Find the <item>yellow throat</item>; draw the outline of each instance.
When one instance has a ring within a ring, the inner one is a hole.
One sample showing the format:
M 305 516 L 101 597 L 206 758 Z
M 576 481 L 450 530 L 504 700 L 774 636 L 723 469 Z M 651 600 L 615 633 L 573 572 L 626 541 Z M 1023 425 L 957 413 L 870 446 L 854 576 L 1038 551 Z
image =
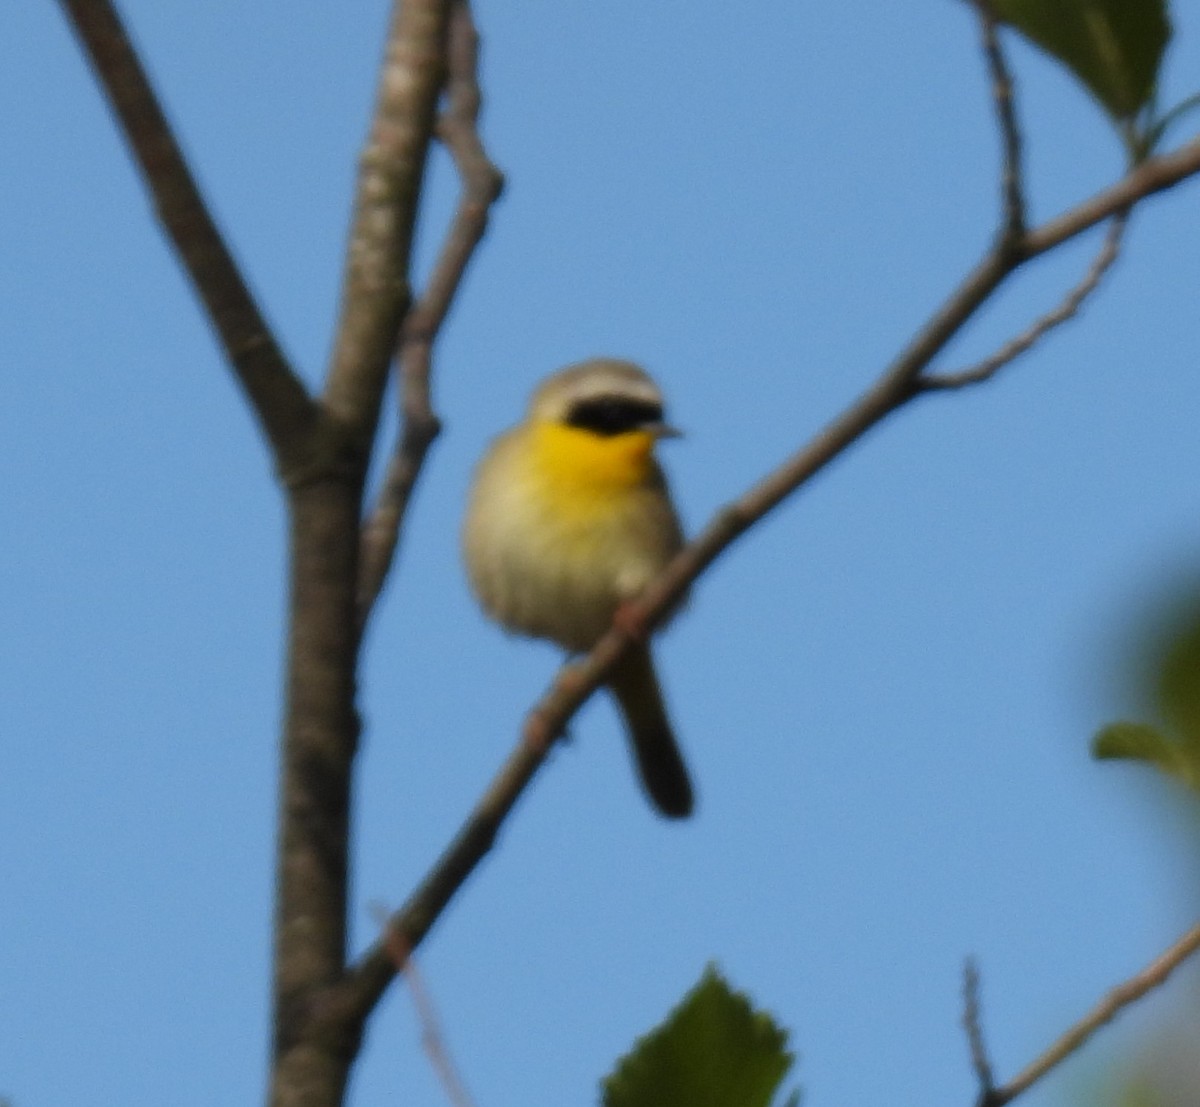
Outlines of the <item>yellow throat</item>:
M 567 494 L 589 499 L 617 496 L 644 483 L 653 469 L 652 453 L 656 435 L 646 431 L 633 431 L 612 435 L 603 435 L 561 423 L 545 421 L 534 425 L 533 436 L 534 471 L 547 483 Z

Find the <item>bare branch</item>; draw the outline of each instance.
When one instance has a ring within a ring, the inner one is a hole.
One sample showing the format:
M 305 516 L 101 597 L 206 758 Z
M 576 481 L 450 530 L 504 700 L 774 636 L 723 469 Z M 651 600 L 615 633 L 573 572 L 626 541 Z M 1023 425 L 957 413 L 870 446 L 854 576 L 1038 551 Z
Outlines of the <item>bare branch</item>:
M 413 314 L 425 318 L 409 325 L 405 350 L 422 336 L 430 337 L 443 321 L 474 250 L 485 231 L 491 205 L 501 194 L 504 176 L 490 160 L 482 144 L 478 129 L 481 95 L 478 79 L 479 38 L 467 0 L 457 0 L 452 9 L 448 50 L 447 106 L 437 121 L 437 135 L 451 153 L 464 185 L 459 207 L 419 311 Z
M 1123 1009 L 1164 983 L 1173 971 L 1200 948 L 1200 924 L 1197 924 L 1143 970 L 1111 991 L 1088 1015 L 1070 1029 L 1042 1055 L 1010 1082 L 994 1090 L 984 1102 L 984 1107 L 1001 1107 L 1015 1099 L 1082 1046 L 1097 1030 L 1109 1022 Z
M 473 1107 L 473 1102 L 450 1055 L 444 1034 L 441 1029 L 435 1006 L 414 957 L 401 936 L 389 928 L 387 910 L 378 905 L 373 909 L 384 932 L 382 940 L 396 970 L 406 977 L 422 1030 L 422 1043 L 453 1107 Z
M 601 684 L 628 646 L 632 624 L 653 631 L 697 577 L 744 533 L 880 421 L 921 393 L 920 374 L 984 301 L 1021 264 L 1151 194 L 1200 172 L 1200 139 L 1174 155 L 1149 161 L 1116 185 L 1041 228 L 1028 233 L 1019 252 L 994 247 L 872 387 L 806 445 L 715 517 L 670 563 L 585 657 L 564 667 L 527 717 L 518 743 L 456 836 L 390 924 L 415 950 L 458 889 L 490 849 L 503 822 L 575 712 Z M 385 949 L 377 944 L 351 969 L 339 987 L 338 1000 L 350 1017 L 364 1019 L 382 994 L 395 972 Z
M 1146 160 L 1114 185 L 1039 227 L 1027 231 L 1020 243 L 1011 249 L 994 248 L 983 260 L 897 359 L 889 373 L 910 374 L 914 389 L 923 390 L 923 383 L 919 376 L 929 363 L 989 295 L 1019 266 L 1108 219 L 1120 216 L 1127 218 L 1133 207 L 1150 196 L 1175 186 L 1200 172 L 1200 137 L 1173 153 Z
M 1049 331 L 1073 317 L 1085 301 L 1098 286 L 1102 278 L 1117 258 L 1128 219 L 1128 211 L 1121 211 L 1113 217 L 1102 248 L 1092 262 L 1083 278 L 1067 295 L 1057 307 L 1039 318 L 1024 331 L 1006 343 L 992 355 L 969 368 L 944 374 L 925 374 L 918 381 L 923 390 L 951 390 L 983 382 L 991 377 L 1000 369 L 1027 351 Z
M 274 1039 L 270 1103 L 275 1107 L 341 1103 L 351 1065 L 361 1043 L 363 1021 L 340 1017 L 335 997 L 346 966 L 346 917 L 352 770 L 359 734 L 355 679 L 360 643 L 357 597 L 362 487 L 392 349 L 408 301 L 407 278 L 413 225 L 437 99 L 445 70 L 446 27 L 451 0 L 395 0 L 371 133 L 362 158 L 354 220 L 348 245 L 342 311 L 320 428 L 319 479 L 293 481 L 290 488 L 291 596 L 278 846 L 274 965 Z
M 447 104 L 437 122 L 436 134 L 451 152 L 463 184 L 459 204 L 425 292 L 406 318 L 400 343 L 402 430 L 375 506 L 362 530 L 359 600 L 360 625 L 364 625 L 390 569 L 411 494 L 429 448 L 441 428 L 430 400 L 431 349 L 488 223 L 490 208 L 502 190 L 503 177 L 483 148 L 477 126 L 481 100 L 477 77 L 479 41 L 467 0 L 458 0 L 451 11 L 447 57 Z
M 429 872 L 424 881 L 390 920 L 387 932 L 391 939 L 401 941 L 410 951 L 416 948 L 479 861 L 490 851 L 500 826 L 545 759 L 550 744 L 538 733 L 531 740 L 527 737 L 534 729 L 535 709 L 519 742 L 476 805 L 460 831 Z M 342 1002 L 350 1018 L 366 1019 L 395 974 L 394 959 L 384 941 L 371 948 L 349 973 L 343 985 Z M 569 678 L 560 673 L 555 689 Z
M 206 205 L 130 39 L 109 0 L 59 0 L 73 26 L 129 144 L 153 200 L 158 217 L 185 268 L 273 450 L 278 468 L 285 479 L 310 450 L 316 411 L 307 391 L 288 363 L 245 282 Z
M 990 73 L 994 106 L 1003 141 L 1002 193 L 1004 205 L 1002 236 L 1015 242 L 1024 234 L 1026 222 L 1022 163 L 1022 142 L 1016 116 L 1014 100 L 1014 83 L 997 35 L 997 22 L 989 0 L 973 0 L 981 25 L 982 42 Z
M 354 451 L 365 461 L 374 434 L 393 350 L 410 301 L 409 270 L 414 228 L 428 146 L 432 136 L 436 106 L 445 73 L 445 43 L 451 0 L 395 0 L 370 135 L 360 161 L 354 216 L 348 247 L 339 323 L 324 399 L 333 418 L 348 431 Z
M 980 989 L 980 977 L 978 967 L 973 959 L 968 958 L 964 966 L 963 996 L 964 1000 L 963 1025 L 968 1039 L 972 1064 L 981 1088 L 980 1105 L 987 1104 L 994 1088 L 994 1076 L 987 1052 L 981 1024 Z
M 1174 186 L 1200 172 L 1200 137 L 1174 152 L 1142 162 L 1120 181 L 1083 203 L 1023 235 L 1011 249 L 1007 262 L 999 249 L 993 250 L 896 363 L 927 364 L 964 320 L 963 311 L 970 313 L 1017 267 L 1108 219 L 1112 220 L 1107 240 L 1083 280 L 1054 311 L 1048 313 L 990 358 L 970 368 L 955 373 L 922 375 L 914 382 L 920 391 L 937 391 L 982 382 L 1033 345 L 1045 333 L 1071 317 L 1099 283 L 1117 255 L 1132 207 L 1150 196 Z
M 1114 185 L 1074 208 L 1028 232 L 1024 242 L 1029 258 L 1044 253 L 1085 230 L 1132 207 L 1153 194 L 1173 187 L 1200 171 L 1200 136 L 1172 153 L 1148 159 Z
M 422 1043 L 437 1073 L 452 1107 L 472 1107 L 473 1102 L 463 1083 L 451 1058 L 437 1018 L 433 1003 L 414 958 L 410 955 L 404 961 L 403 968 L 422 1026 Z

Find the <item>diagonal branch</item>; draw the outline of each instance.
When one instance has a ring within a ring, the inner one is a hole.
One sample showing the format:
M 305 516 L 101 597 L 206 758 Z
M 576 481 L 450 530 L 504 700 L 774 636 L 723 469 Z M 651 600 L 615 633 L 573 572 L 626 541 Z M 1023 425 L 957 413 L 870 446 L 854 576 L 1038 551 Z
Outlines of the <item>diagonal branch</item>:
M 362 533 L 359 596 L 359 623 L 364 625 L 382 588 L 393 561 L 404 516 L 428 450 L 441 427 L 431 405 L 430 388 L 432 348 L 476 248 L 486 230 L 491 206 L 500 194 L 504 178 L 485 152 L 477 129 L 481 98 L 477 77 L 479 40 L 467 1 L 457 0 L 451 12 L 447 53 L 447 103 L 438 120 L 435 133 L 452 154 L 463 185 L 459 204 L 425 292 L 406 318 L 400 344 L 402 429 L 379 495 Z
M 406 956 L 396 962 L 398 970 L 405 974 L 422 1029 L 422 1043 L 452 1107 L 474 1107 L 474 1103 L 450 1055 L 437 1016 L 431 996 L 413 957 Z
M 1115 184 L 1072 209 L 1028 232 L 1025 239 L 1025 247 L 1030 258 L 1044 253 L 1089 228 L 1099 224 L 1154 194 L 1173 187 L 1200 171 L 1200 136 L 1173 152 L 1146 160 Z
M 1114 215 L 1103 245 L 1080 282 L 1068 293 L 1056 308 L 1040 317 L 1024 331 L 1007 342 L 989 357 L 968 368 L 948 373 L 923 374 L 919 382 L 922 389 L 931 391 L 957 389 L 987 380 L 1001 368 L 1027 351 L 1048 332 L 1072 318 L 1095 289 L 1117 258 L 1128 220 L 1128 210 L 1123 210 Z
M 343 284 L 340 318 L 324 397 L 332 418 L 344 428 L 360 465 L 364 465 L 373 440 L 393 349 L 410 302 L 409 268 L 420 193 L 437 104 L 445 74 L 445 44 L 451 0 L 395 0 L 370 135 L 360 159 L 358 185 Z
M 657 626 L 701 573 L 744 533 L 887 416 L 921 393 L 920 378 L 926 367 L 1005 278 L 1026 261 L 1133 205 L 1139 200 L 1200 172 L 1200 139 L 1175 154 L 1147 162 L 1120 183 L 1025 236 L 1016 253 L 999 244 L 975 268 L 872 387 L 807 444 L 733 503 L 723 508 L 646 589 L 632 611 L 623 612 L 621 625 L 611 628 L 585 657 L 561 669 L 547 692 L 533 707 L 522 728 L 520 740 L 452 841 L 390 923 L 390 932 L 415 950 L 460 887 L 490 849 L 503 822 L 576 711 L 602 683 L 631 641 L 630 627 L 639 624 L 648 632 Z M 338 1009 L 345 1018 L 366 1018 L 396 972 L 384 944 L 378 942 L 352 967 L 338 988 Z
M 282 353 L 211 216 L 133 46 L 110 0 L 60 0 L 117 118 L 150 191 L 159 218 L 210 318 L 230 363 L 265 432 L 281 475 L 300 465 L 309 449 L 316 407 Z
M 383 906 L 376 904 L 372 910 L 384 932 L 382 939 L 398 973 L 405 975 L 421 1029 L 422 1044 L 452 1107 L 474 1107 L 473 1101 L 451 1056 L 434 1003 L 415 958 L 399 936 L 388 930 L 389 913 Z
M 1054 1044 L 1011 1081 L 1001 1087 L 993 1087 L 984 1081 L 977 1107 L 1001 1107 L 1015 1099 L 1084 1045 L 1096 1031 L 1116 1017 L 1123 1009 L 1163 984 L 1176 968 L 1200 949 L 1200 924 L 1197 924 L 1143 970 L 1116 987 L 1087 1015 L 1063 1034 Z

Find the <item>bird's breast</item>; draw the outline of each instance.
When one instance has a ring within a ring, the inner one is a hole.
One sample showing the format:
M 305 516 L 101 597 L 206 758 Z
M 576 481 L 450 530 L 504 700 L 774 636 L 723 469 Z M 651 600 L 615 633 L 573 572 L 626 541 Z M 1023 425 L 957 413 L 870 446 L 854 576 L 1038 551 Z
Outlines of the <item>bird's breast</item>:
M 557 641 L 572 650 L 587 649 L 608 627 L 617 604 L 639 591 L 661 568 L 679 546 L 678 525 L 652 454 L 653 437 L 645 433 L 604 437 L 558 425 L 523 428 L 502 443 L 483 468 L 466 532 L 468 562 L 477 594 L 494 617 L 512 629 Z

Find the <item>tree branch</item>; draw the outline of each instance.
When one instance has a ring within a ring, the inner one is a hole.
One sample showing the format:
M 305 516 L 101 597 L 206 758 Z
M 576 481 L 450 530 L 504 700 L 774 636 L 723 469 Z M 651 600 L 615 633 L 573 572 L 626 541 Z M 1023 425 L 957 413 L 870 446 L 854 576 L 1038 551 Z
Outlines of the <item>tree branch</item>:
M 1025 237 L 1025 247 L 1029 257 L 1034 257 L 1051 249 L 1156 193 L 1171 188 L 1200 171 L 1200 136 L 1173 152 L 1146 160 L 1114 185 L 1074 208 L 1030 231 Z
M 422 1043 L 452 1107 L 475 1107 L 451 1055 L 431 995 L 426 987 L 415 958 L 399 936 L 388 929 L 388 912 L 380 907 L 379 922 L 384 931 L 382 940 L 392 959 L 396 971 L 406 977 L 421 1028 Z
M 203 304 L 230 363 L 266 435 L 281 475 L 287 480 L 291 470 L 303 464 L 310 447 L 317 413 L 305 387 L 290 367 L 245 282 L 208 209 L 120 18 L 109 0 L 60 0 L 125 136 L 152 197 L 158 217 Z
M 451 11 L 447 55 L 447 103 L 437 122 L 436 133 L 454 159 L 463 186 L 459 204 L 425 292 L 405 320 L 400 346 L 402 428 L 376 503 L 362 531 L 358 620 L 364 625 L 389 573 L 409 501 L 429 447 L 441 429 L 430 400 L 431 350 L 488 222 L 490 208 L 502 191 L 503 176 L 484 151 L 477 127 L 481 98 L 477 77 L 479 40 L 467 0 L 456 0 Z
M 956 389 L 985 381 L 1001 368 L 1027 351 L 1048 332 L 1073 317 L 1088 297 L 1095 291 L 1103 277 L 1117 258 L 1128 220 L 1128 211 L 1119 211 L 1112 219 L 1103 245 L 1082 279 L 1055 309 L 1040 317 L 1023 332 L 1010 340 L 989 357 L 968 368 L 948 373 L 922 375 L 919 382 L 922 389 L 931 391 Z
M 993 1087 L 983 1080 L 977 1107 L 1002 1107 L 1024 1093 L 1035 1083 L 1082 1047 L 1095 1032 L 1116 1017 L 1123 1009 L 1164 983 L 1175 969 L 1200 948 L 1200 924 L 1197 924 L 1143 970 L 1115 988 L 1086 1016 L 1067 1031 L 1054 1044 L 1010 1082 L 1000 1087 Z
M 994 1093 L 994 1075 L 987 1051 L 981 1023 L 980 978 L 978 967 L 973 959 L 968 959 L 964 967 L 963 996 L 964 1001 L 963 1024 L 968 1040 L 972 1064 L 981 1088 L 983 1098 Z
M 723 509 L 671 562 L 585 657 L 561 668 L 549 689 L 528 714 L 517 744 L 453 840 L 391 921 L 391 931 L 415 950 L 459 888 L 491 848 L 502 823 L 540 767 L 571 717 L 604 680 L 630 643 L 632 625 L 654 630 L 699 575 L 733 542 L 887 416 L 921 393 L 920 378 L 926 367 L 1004 279 L 1026 261 L 1127 207 L 1200 171 L 1200 139 L 1176 154 L 1149 161 L 1115 186 L 1023 237 L 1023 247 L 1015 253 L 1000 242 L 975 268 L 872 387 L 806 445 L 737 500 Z M 396 969 L 383 944 L 378 942 L 352 967 L 338 989 L 338 1005 L 350 1018 L 365 1019 L 393 977 Z
M 451 0 L 395 0 L 374 119 L 361 162 L 354 221 L 348 246 L 341 318 L 326 389 L 315 466 L 289 485 L 291 587 L 286 710 L 282 756 L 274 968 L 274 1038 L 271 1107 L 325 1107 L 342 1101 L 350 1069 L 361 1043 L 363 1022 L 329 1017 L 330 1000 L 344 974 L 352 773 L 359 732 L 356 704 L 356 673 L 361 641 L 357 602 L 363 486 L 392 347 L 408 301 L 407 280 L 413 227 L 437 99 L 445 70 L 446 23 Z
M 997 21 L 989 0 L 973 0 L 981 25 L 982 43 L 992 83 L 992 96 L 1003 143 L 1003 166 L 1001 179 L 1004 213 L 1001 235 L 1018 241 L 1025 231 L 1026 222 L 1022 159 L 1022 142 L 1016 115 L 1014 99 L 1014 83 L 997 35 Z
M 446 34 L 451 0 L 395 0 L 370 136 L 360 159 L 357 195 L 347 254 L 339 323 L 325 394 L 325 402 L 334 421 L 345 429 L 359 461 L 364 465 L 373 440 L 393 349 L 410 301 L 409 269 L 415 222 L 436 107 L 444 79 Z

